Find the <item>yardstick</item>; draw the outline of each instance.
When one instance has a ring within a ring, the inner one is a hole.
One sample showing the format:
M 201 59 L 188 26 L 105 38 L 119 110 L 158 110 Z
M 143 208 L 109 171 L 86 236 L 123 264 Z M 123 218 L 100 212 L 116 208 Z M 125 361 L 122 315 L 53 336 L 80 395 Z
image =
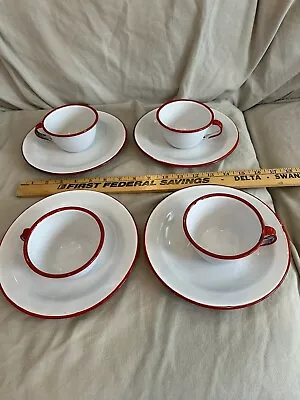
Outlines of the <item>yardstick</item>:
M 271 169 L 234 170 L 211 172 L 197 172 L 149 175 L 137 176 L 114 176 L 87 178 L 44 180 L 29 181 L 23 182 L 18 186 L 16 194 L 19 197 L 27 197 L 46 196 L 66 191 L 81 190 L 86 189 L 99 192 L 108 193 L 126 193 L 165 192 L 170 192 L 187 187 L 197 185 L 213 184 L 229 186 L 237 188 L 252 188 L 269 187 L 300 186 L 300 168 L 277 168 Z

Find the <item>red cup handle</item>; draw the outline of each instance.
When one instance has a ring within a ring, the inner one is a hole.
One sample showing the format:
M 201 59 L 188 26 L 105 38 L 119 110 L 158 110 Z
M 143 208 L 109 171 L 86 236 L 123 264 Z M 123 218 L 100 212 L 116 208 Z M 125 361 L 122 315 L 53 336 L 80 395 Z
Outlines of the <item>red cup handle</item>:
M 261 245 L 262 246 L 270 245 L 276 242 L 277 240 L 277 236 L 276 231 L 273 227 L 269 226 L 265 226 L 264 233 L 264 237 L 263 241 Z
M 52 141 L 52 138 L 47 134 L 42 131 L 42 132 L 38 130 L 42 129 L 43 126 L 41 122 L 39 123 L 35 126 L 35 134 L 38 138 L 49 141 Z
M 221 134 L 223 130 L 223 125 L 221 121 L 217 120 L 213 120 L 211 124 L 211 126 L 218 126 L 220 131 L 216 132 L 209 134 L 209 133 L 204 136 L 205 139 L 210 139 L 218 136 L 221 135 Z
M 25 228 L 20 236 L 20 239 L 23 241 L 25 241 L 28 237 L 29 236 L 31 231 L 30 228 Z

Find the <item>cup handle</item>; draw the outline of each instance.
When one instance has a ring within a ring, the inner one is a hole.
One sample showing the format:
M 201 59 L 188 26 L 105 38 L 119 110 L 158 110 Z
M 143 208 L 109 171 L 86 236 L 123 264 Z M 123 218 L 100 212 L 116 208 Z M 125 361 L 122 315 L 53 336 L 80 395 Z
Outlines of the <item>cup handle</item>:
M 204 139 L 210 139 L 218 136 L 222 133 L 223 129 L 223 125 L 221 121 L 217 120 L 213 120 L 209 128 L 213 126 L 217 126 L 219 127 L 219 131 L 218 132 L 208 133 L 204 135 Z
M 263 236 L 264 234 L 264 238 L 262 243 L 261 246 L 264 246 L 274 244 L 277 240 L 277 236 L 276 231 L 273 227 L 269 226 L 265 226 Z
M 29 236 L 31 231 L 30 228 L 25 228 L 20 236 L 20 239 L 23 241 L 25 241 L 28 237 Z
M 52 139 L 49 135 L 44 132 L 41 132 L 40 129 L 42 129 L 42 124 L 41 122 L 39 123 L 35 126 L 35 134 L 38 138 L 49 141 L 52 141 Z

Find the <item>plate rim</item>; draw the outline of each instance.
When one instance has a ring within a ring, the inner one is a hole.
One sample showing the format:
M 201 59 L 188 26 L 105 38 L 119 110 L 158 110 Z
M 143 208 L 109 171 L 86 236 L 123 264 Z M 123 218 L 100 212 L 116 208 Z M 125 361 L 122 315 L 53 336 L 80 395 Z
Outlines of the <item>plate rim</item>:
M 233 310 L 247 308 L 261 302 L 273 294 L 282 284 L 286 277 L 290 267 L 291 261 L 291 246 L 289 236 L 285 227 L 276 213 L 265 202 L 254 195 L 246 192 L 250 196 L 255 198 L 265 205 L 274 215 L 277 219 L 281 226 L 285 235 L 285 238 L 287 242 L 288 254 L 287 265 L 285 269 L 284 273 L 282 277 L 278 283 L 270 292 L 256 300 L 248 303 L 232 306 L 217 306 L 210 304 L 202 303 L 191 299 L 185 296 L 178 292 L 167 284 L 158 274 L 151 263 L 150 258 L 147 251 L 146 240 L 146 232 L 149 220 L 151 216 L 155 210 L 161 203 L 163 201 L 174 194 L 173 192 L 167 196 L 156 205 L 152 210 L 146 221 L 143 233 L 143 249 L 149 266 L 154 274 L 164 286 L 177 296 L 191 303 L 204 308 L 215 310 L 229 310 L 227 311 Z M 209 186 L 226 187 L 222 185 L 217 185 L 212 184 L 204 186 Z M 177 192 L 182 191 L 188 188 L 184 188 L 177 191 Z M 197 185 L 194 185 L 190 187 L 197 187 Z
M 31 166 L 33 168 L 39 171 L 45 172 L 54 175 L 76 175 L 87 172 L 92 171 L 96 169 L 104 166 L 109 163 L 119 155 L 126 145 L 128 141 L 128 131 L 125 125 L 121 119 L 110 113 L 103 111 L 97 110 L 98 114 L 100 113 L 104 113 L 109 115 L 117 119 L 122 125 L 124 129 L 124 139 L 122 144 L 120 148 L 112 157 L 105 161 L 95 166 L 77 171 L 67 172 L 54 172 L 40 168 L 32 164 L 25 156 L 23 148 L 24 147 L 24 143 L 29 134 L 31 133 L 34 128 L 30 129 L 30 130 L 25 136 L 22 142 L 21 146 L 21 150 L 22 156 L 25 162 Z
M 23 313 L 30 316 L 42 319 L 64 319 L 73 318 L 78 316 L 83 315 L 95 309 L 110 299 L 121 287 L 125 282 L 131 273 L 136 262 L 139 254 L 140 248 L 140 242 L 138 229 L 137 224 L 132 214 L 126 206 L 119 200 L 102 192 L 101 194 L 109 197 L 118 202 L 122 206 L 123 206 L 128 213 L 132 219 L 136 234 L 136 245 L 135 254 L 133 258 L 132 262 L 123 278 L 111 292 L 103 299 L 91 306 L 83 310 L 77 311 L 78 312 L 62 315 L 46 315 L 37 313 L 30 311 L 15 303 L 9 296 L 5 291 L 1 283 L 0 284 L 0 291 L 8 302 L 17 309 Z M 33 205 L 38 203 L 44 200 L 43 198 L 35 203 L 25 208 L 12 222 L 6 230 L 3 236 L 0 241 L 0 247 L 4 238 L 11 227 L 20 216 L 26 211 L 30 209 Z M 86 192 L 90 192 L 87 189 Z M 60 196 L 63 193 L 59 193 Z
M 217 163 L 225 159 L 234 152 L 234 151 L 237 147 L 240 139 L 240 133 L 238 128 L 232 119 L 222 112 L 213 108 L 212 107 L 213 111 L 217 111 L 221 113 L 231 120 L 230 121 L 234 124 L 237 132 L 237 138 L 235 143 L 233 147 L 226 153 L 222 156 L 214 160 L 207 162 L 203 163 L 191 164 L 182 164 L 174 163 L 157 159 L 155 156 L 149 154 L 143 149 L 141 147 L 138 143 L 136 137 L 136 128 L 138 124 L 141 120 L 143 118 L 148 114 L 156 110 L 158 108 L 154 108 L 141 116 L 136 123 L 133 130 L 133 135 L 135 143 L 139 150 L 145 155 L 149 158 L 164 165 L 175 167 L 188 168 L 204 167 L 210 165 Z

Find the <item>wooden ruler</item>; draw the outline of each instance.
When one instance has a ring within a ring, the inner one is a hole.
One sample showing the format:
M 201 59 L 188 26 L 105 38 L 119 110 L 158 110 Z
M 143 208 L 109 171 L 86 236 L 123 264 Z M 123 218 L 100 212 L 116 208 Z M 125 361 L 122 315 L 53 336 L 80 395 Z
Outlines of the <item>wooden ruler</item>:
M 237 170 L 230 171 L 178 173 L 135 176 L 119 176 L 87 178 L 80 178 L 30 181 L 23 182 L 18 186 L 16 194 L 19 197 L 27 197 L 46 196 L 66 191 L 83 190 L 89 190 L 106 193 L 124 193 L 169 192 L 195 185 L 216 184 L 239 188 L 281 187 L 288 186 L 300 186 L 300 168 L 277 168 L 275 169 Z

